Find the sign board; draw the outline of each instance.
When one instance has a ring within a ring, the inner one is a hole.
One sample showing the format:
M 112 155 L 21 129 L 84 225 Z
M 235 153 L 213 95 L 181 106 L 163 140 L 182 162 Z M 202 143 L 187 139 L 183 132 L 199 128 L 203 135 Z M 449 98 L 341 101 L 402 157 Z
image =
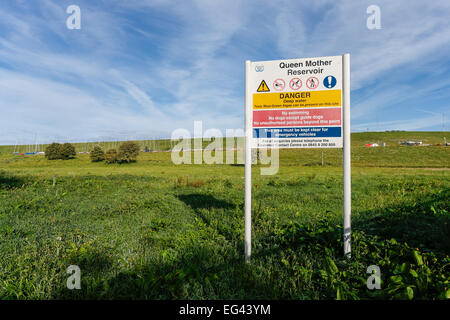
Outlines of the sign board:
M 350 54 L 339 56 L 253 62 L 246 60 L 245 71 L 245 234 L 244 238 L 245 252 L 245 261 L 249 263 L 251 254 L 251 167 L 252 163 L 251 152 L 252 148 L 343 148 L 343 190 L 344 232 L 343 236 L 344 244 L 344 255 L 350 258 L 351 248 L 351 169 L 350 136 Z
M 342 116 L 343 56 L 331 56 L 327 57 L 251 62 L 249 78 L 252 101 L 251 106 L 252 122 L 252 136 L 251 147 L 256 148 L 269 148 L 273 147 L 286 148 L 343 148 Z

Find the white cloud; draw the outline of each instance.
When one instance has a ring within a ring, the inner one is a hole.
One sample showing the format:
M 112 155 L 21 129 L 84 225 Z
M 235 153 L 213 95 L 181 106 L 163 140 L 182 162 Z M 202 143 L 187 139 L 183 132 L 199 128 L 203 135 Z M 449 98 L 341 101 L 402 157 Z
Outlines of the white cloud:
M 352 55 L 352 118 L 356 128 L 372 123 L 367 119 L 386 108 L 416 100 L 432 92 L 444 100 L 449 98 L 443 91 L 450 83 L 443 81 L 418 86 L 413 83 L 397 84 L 399 74 L 428 72 L 438 74 L 447 66 L 450 47 L 450 1 L 419 2 L 378 0 L 382 15 L 382 29 L 371 31 L 366 28 L 366 9 L 372 2 L 317 0 L 312 2 L 262 1 L 255 3 L 244 1 L 183 1 L 174 5 L 173 1 L 108 1 L 107 6 L 80 0 L 83 20 L 81 30 L 71 31 L 65 28 L 66 13 L 63 4 L 46 0 L 36 9 L 27 9 L 28 3 L 22 2 L 23 10 L 14 10 L 8 5 L 0 14 L 0 81 L 0 110 L 8 116 L 1 119 L 3 132 L 16 130 L 18 123 L 27 130 L 78 137 L 104 132 L 155 131 L 168 133 L 178 127 L 190 128 L 195 120 L 204 120 L 204 127 L 233 128 L 243 127 L 243 72 L 245 59 L 259 60 L 305 56 L 335 55 L 350 51 Z M 419 121 L 404 121 L 400 111 L 394 125 L 420 126 Z

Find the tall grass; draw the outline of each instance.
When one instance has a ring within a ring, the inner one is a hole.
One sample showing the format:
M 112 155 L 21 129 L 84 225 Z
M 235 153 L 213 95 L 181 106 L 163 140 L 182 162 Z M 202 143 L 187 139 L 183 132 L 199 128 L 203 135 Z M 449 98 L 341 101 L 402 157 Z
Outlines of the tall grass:
M 66 161 L 47 161 L 43 158 L 0 156 L 0 297 L 6 299 L 236 299 L 444 299 L 449 297 L 450 261 L 449 193 L 450 187 L 450 171 L 442 169 L 429 171 L 428 167 L 448 167 L 449 152 L 441 146 L 428 149 L 441 155 L 441 159 L 419 152 L 419 148 L 396 147 L 397 157 L 394 152 L 355 147 L 352 183 L 352 210 L 353 236 L 352 257 L 349 261 L 342 256 L 342 175 L 340 150 L 325 150 L 328 163 L 325 167 L 313 163 L 322 150 L 281 151 L 280 172 L 275 176 L 260 176 L 257 165 L 253 170 L 253 254 L 250 266 L 243 262 L 243 210 L 244 204 L 243 167 L 230 165 L 172 165 L 169 153 L 141 154 L 136 164 L 111 166 L 90 162 L 87 155 L 79 155 L 77 159 Z M 82 274 L 82 290 L 68 290 L 66 268 L 72 264 L 80 266 Z M 372 264 L 381 268 L 381 290 L 371 291 L 366 288 L 367 268 Z M 423 169 L 412 169 L 406 167 L 418 167 L 418 162 Z M 395 168 L 399 162 L 405 169 Z

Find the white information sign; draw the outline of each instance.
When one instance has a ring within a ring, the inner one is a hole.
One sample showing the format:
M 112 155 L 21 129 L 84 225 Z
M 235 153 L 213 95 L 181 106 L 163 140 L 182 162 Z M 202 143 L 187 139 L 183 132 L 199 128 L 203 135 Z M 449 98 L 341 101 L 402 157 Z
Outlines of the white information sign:
M 342 97 L 343 77 L 342 66 L 343 55 L 327 57 L 251 62 L 249 79 L 250 83 L 252 101 L 251 106 L 252 148 L 269 148 L 273 147 L 286 148 L 342 148 Z
M 339 56 L 253 62 L 246 60 L 245 85 L 245 243 L 245 261 L 250 262 L 251 250 L 251 148 L 343 148 L 344 254 L 349 257 L 351 252 L 351 183 L 350 140 L 350 54 Z

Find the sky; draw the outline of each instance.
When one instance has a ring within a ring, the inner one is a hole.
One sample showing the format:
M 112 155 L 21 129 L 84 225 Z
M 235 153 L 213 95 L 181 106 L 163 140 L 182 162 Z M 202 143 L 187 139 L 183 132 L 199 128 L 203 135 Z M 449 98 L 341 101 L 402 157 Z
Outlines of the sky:
M 303 1 L 173 0 L 57 0 L 3 0 L 0 5 L 0 144 L 64 141 L 89 141 L 170 137 L 174 129 L 183 128 L 193 131 L 194 121 L 203 120 L 203 129 L 216 128 L 222 130 L 244 128 L 244 60 L 257 61 L 340 55 L 347 52 L 351 54 L 351 127 L 353 132 L 395 130 L 441 131 L 450 128 L 450 1 L 372 0 L 368 1 L 326 0 Z M 367 29 L 367 8 L 370 4 L 379 6 L 381 14 L 381 29 Z M 81 11 L 81 29 L 67 29 L 66 21 L 70 15 L 65 10 L 71 5 L 78 5 Z

